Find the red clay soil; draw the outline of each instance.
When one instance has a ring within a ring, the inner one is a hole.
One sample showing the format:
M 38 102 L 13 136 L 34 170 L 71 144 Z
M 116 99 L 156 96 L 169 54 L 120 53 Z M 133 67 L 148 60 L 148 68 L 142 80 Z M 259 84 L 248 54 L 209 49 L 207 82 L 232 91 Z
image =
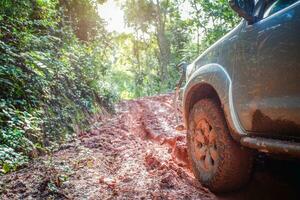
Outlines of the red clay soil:
M 215 195 L 196 181 L 190 170 L 186 153 L 185 138 L 185 132 L 179 132 L 175 130 L 176 123 L 175 112 L 173 108 L 172 95 L 163 95 L 152 97 L 142 98 L 137 100 L 123 101 L 116 106 L 116 114 L 109 118 L 95 122 L 90 132 L 80 133 L 77 139 L 63 146 L 51 156 L 46 156 L 36 159 L 27 167 L 16 172 L 0 177 L 0 199 L 204 199 L 298 199 L 297 183 L 281 178 L 273 178 L 265 164 L 260 164 L 255 171 L 253 180 L 243 190 L 219 196 Z

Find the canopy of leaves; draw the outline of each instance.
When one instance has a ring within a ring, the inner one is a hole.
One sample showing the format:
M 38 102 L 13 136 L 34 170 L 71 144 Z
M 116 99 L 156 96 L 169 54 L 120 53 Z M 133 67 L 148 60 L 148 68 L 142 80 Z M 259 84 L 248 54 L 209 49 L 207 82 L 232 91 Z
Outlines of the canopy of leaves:
M 172 91 L 178 79 L 179 75 L 175 67 L 179 62 L 184 61 L 190 62 L 198 56 L 203 51 L 235 26 L 239 20 L 236 14 L 230 8 L 227 0 L 134 0 L 118 0 L 124 12 L 125 23 L 134 30 L 132 33 L 124 34 L 115 34 L 113 42 L 115 50 L 113 68 L 119 69 L 113 73 L 117 77 L 126 75 L 125 79 L 118 80 L 114 79 L 120 84 L 121 97 L 129 97 L 151 95 L 162 92 Z M 188 16 L 184 16 L 183 12 L 188 13 Z M 181 9 L 188 7 L 188 10 Z

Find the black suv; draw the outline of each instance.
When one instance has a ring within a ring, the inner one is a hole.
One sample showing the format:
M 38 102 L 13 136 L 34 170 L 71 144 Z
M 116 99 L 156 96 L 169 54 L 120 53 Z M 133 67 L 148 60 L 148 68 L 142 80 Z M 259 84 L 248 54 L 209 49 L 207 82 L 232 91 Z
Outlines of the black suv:
M 232 190 L 240 187 L 248 181 L 251 173 L 254 153 L 253 149 L 275 155 L 279 154 L 295 158 L 300 157 L 300 1 L 292 0 L 230 0 L 230 5 L 243 19 L 239 25 L 213 45 L 191 64 L 186 69 L 187 82 L 183 91 L 183 109 L 185 124 L 187 128 L 188 152 L 193 168 L 196 177 L 213 191 L 218 192 Z

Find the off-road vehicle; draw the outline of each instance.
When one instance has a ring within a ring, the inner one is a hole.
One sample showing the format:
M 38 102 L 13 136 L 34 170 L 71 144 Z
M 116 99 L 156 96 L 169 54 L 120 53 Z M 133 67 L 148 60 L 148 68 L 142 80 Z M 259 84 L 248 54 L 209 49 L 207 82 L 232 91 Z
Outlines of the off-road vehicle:
M 234 29 L 209 48 L 186 68 L 186 84 L 183 90 L 183 116 L 187 130 L 188 152 L 195 175 L 201 182 L 213 191 L 219 192 L 237 189 L 246 183 L 250 177 L 255 149 L 270 154 L 287 156 L 296 158 L 300 156 L 300 1 L 292 0 L 230 0 L 230 5 L 243 19 Z

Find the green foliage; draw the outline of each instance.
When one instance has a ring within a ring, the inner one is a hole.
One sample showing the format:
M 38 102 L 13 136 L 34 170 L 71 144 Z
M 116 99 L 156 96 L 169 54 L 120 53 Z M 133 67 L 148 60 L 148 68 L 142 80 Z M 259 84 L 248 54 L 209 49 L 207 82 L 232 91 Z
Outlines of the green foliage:
M 238 18 L 230 9 L 227 0 L 133 0 L 119 1 L 124 12 L 126 24 L 134 30 L 130 33 L 108 33 L 105 29 L 105 23 L 99 16 L 96 5 L 106 0 L 1 0 L 0 5 L 0 144 L 0 174 L 15 170 L 20 166 L 27 163 L 28 159 L 36 156 L 51 147 L 64 142 L 70 138 L 79 130 L 88 129 L 88 120 L 91 115 L 111 110 L 113 105 L 119 98 L 132 98 L 172 91 L 178 79 L 179 75 L 175 65 L 183 60 L 192 61 L 204 50 L 236 25 Z M 181 8 L 183 3 L 187 3 L 189 7 L 189 16 L 183 18 Z
M 105 33 L 102 19 L 99 16 L 95 9 L 97 5 L 97 3 L 103 3 L 106 1 L 102 0 L 95 1 L 91 0 L 60 0 L 60 5 L 64 10 L 65 16 L 64 14 L 64 19 L 70 22 L 71 25 L 76 35 L 80 40 L 87 41 L 92 40 L 101 33 L 103 34 Z
M 156 94 L 158 93 L 172 91 L 179 77 L 178 72 L 175 67 L 178 63 L 184 60 L 190 62 L 198 56 L 202 52 L 236 25 L 238 21 L 238 17 L 230 8 L 227 0 L 222 0 L 218 1 L 212 0 L 127 0 L 125 1 L 119 1 L 124 12 L 125 21 L 128 26 L 133 28 L 134 32 L 127 34 L 116 34 L 114 38 L 116 55 L 114 57 L 115 63 L 113 64 L 114 72 L 114 80 L 123 97 L 129 98 Z M 189 9 L 189 16 L 183 18 L 181 10 L 183 3 L 187 4 Z M 122 76 L 122 80 L 117 78 Z
M 228 0 L 221 0 L 217 1 L 213 0 L 188 0 L 189 4 L 190 4 L 192 9 L 190 13 L 192 15 L 189 19 L 191 30 L 197 33 L 196 54 L 198 54 L 203 51 L 215 42 L 226 33 L 230 30 L 238 23 L 239 19 L 238 17 L 229 6 Z
M 27 162 L 28 157 L 34 157 L 41 150 L 55 143 L 62 143 L 80 129 L 88 128 L 88 116 L 104 110 L 111 110 L 113 102 L 119 98 L 116 91 L 111 90 L 107 79 L 105 79 L 110 63 L 106 56 L 111 50 L 107 44 L 109 36 L 104 29 L 104 24 L 98 16 L 95 5 L 93 1 L 68 1 L 67 5 L 73 5 L 78 3 L 82 6 L 80 12 L 75 16 L 69 16 L 69 11 L 63 1 L 51 0 L 26 0 L 19 2 L 12 0 L 3 0 L 0 4 L 0 87 L 0 169 L 5 173 L 14 170 L 19 166 Z M 87 16 L 94 16 L 88 20 L 88 26 L 83 26 L 81 21 L 87 22 Z M 88 42 L 79 41 L 84 40 Z
M 21 166 L 28 163 L 28 157 L 23 155 L 23 153 L 16 152 L 14 149 L 9 147 L 5 145 L 0 145 L 0 166 L 2 166 L 0 169 L 0 175 L 3 174 L 16 170 L 18 166 Z

